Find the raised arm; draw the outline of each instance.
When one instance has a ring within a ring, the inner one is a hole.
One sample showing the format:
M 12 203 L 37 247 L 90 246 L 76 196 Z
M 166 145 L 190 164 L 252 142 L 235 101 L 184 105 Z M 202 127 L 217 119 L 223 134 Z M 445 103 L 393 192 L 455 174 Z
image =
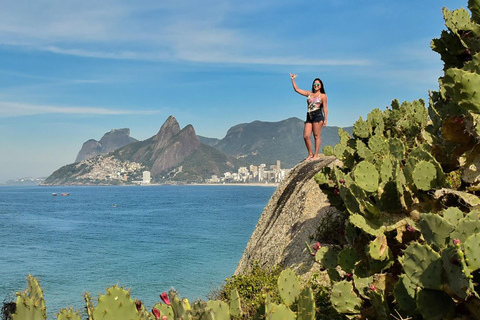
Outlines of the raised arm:
M 324 117 L 323 127 L 327 126 L 328 109 L 327 104 L 327 96 L 326 94 L 322 95 L 324 96 L 322 100 L 323 105 Z
M 307 98 L 310 94 L 310 92 L 305 90 L 299 89 L 296 84 L 295 79 L 297 75 L 295 74 L 290 74 L 291 79 L 293 87 L 295 91 L 296 92 L 304 96 L 307 96 Z

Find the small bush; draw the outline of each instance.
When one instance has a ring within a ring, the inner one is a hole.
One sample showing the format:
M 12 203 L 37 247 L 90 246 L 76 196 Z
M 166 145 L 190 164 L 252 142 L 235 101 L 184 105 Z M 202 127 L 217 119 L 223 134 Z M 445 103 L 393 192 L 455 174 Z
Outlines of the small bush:
M 256 311 L 264 301 L 267 293 L 271 296 L 273 301 L 277 303 L 281 301 L 278 291 L 277 282 L 282 269 L 282 268 L 278 266 L 270 269 L 263 269 L 256 263 L 246 274 L 234 275 L 230 278 L 226 278 L 225 283 L 219 290 L 210 293 L 208 297 L 210 299 L 218 299 L 229 302 L 230 298 L 230 294 L 233 289 L 237 289 L 241 299 L 244 316 L 243 319 L 253 319 Z

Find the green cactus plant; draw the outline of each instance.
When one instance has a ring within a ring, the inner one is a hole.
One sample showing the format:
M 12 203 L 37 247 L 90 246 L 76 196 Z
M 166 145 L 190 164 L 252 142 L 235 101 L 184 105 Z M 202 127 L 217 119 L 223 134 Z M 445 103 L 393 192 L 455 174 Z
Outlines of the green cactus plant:
M 64 308 L 66 309 L 61 309 L 58 315 L 57 316 L 57 320 L 81 320 L 81 317 L 78 311 L 75 311 L 71 308 Z

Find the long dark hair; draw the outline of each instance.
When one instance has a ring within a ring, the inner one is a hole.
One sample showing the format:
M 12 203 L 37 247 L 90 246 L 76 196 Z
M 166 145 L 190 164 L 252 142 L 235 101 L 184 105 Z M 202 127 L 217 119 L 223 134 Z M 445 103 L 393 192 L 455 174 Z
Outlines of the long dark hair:
M 321 79 L 317 78 L 315 78 L 312 83 L 312 93 L 315 92 L 313 84 L 318 80 L 319 81 L 321 85 L 320 92 L 324 94 L 325 94 L 325 91 L 323 83 Z

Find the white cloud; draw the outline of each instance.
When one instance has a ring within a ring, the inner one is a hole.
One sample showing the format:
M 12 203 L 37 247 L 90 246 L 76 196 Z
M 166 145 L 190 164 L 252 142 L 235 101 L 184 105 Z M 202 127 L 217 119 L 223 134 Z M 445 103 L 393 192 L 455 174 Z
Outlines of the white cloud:
M 141 114 L 155 114 L 159 111 L 151 110 L 128 110 L 112 109 L 97 107 L 73 107 L 51 106 L 27 104 L 14 102 L 0 101 L 0 118 L 14 117 L 23 116 L 45 114 L 70 114 L 93 115 L 118 115 Z
M 361 59 L 345 57 L 334 59 L 311 59 L 301 56 L 292 56 L 296 39 L 273 36 L 271 32 L 265 33 L 262 27 L 251 29 L 248 17 L 260 12 L 271 12 L 284 5 L 281 1 L 268 1 L 260 3 L 256 1 L 236 2 L 223 0 L 189 1 L 147 1 L 140 4 L 113 0 L 97 1 L 90 0 L 76 1 L 45 0 L 33 1 L 20 0 L 8 2 L 0 13 L 0 45 L 18 47 L 34 51 L 44 51 L 59 54 L 110 59 L 142 60 L 153 61 L 185 61 L 189 62 L 278 65 L 368 65 L 368 61 Z

